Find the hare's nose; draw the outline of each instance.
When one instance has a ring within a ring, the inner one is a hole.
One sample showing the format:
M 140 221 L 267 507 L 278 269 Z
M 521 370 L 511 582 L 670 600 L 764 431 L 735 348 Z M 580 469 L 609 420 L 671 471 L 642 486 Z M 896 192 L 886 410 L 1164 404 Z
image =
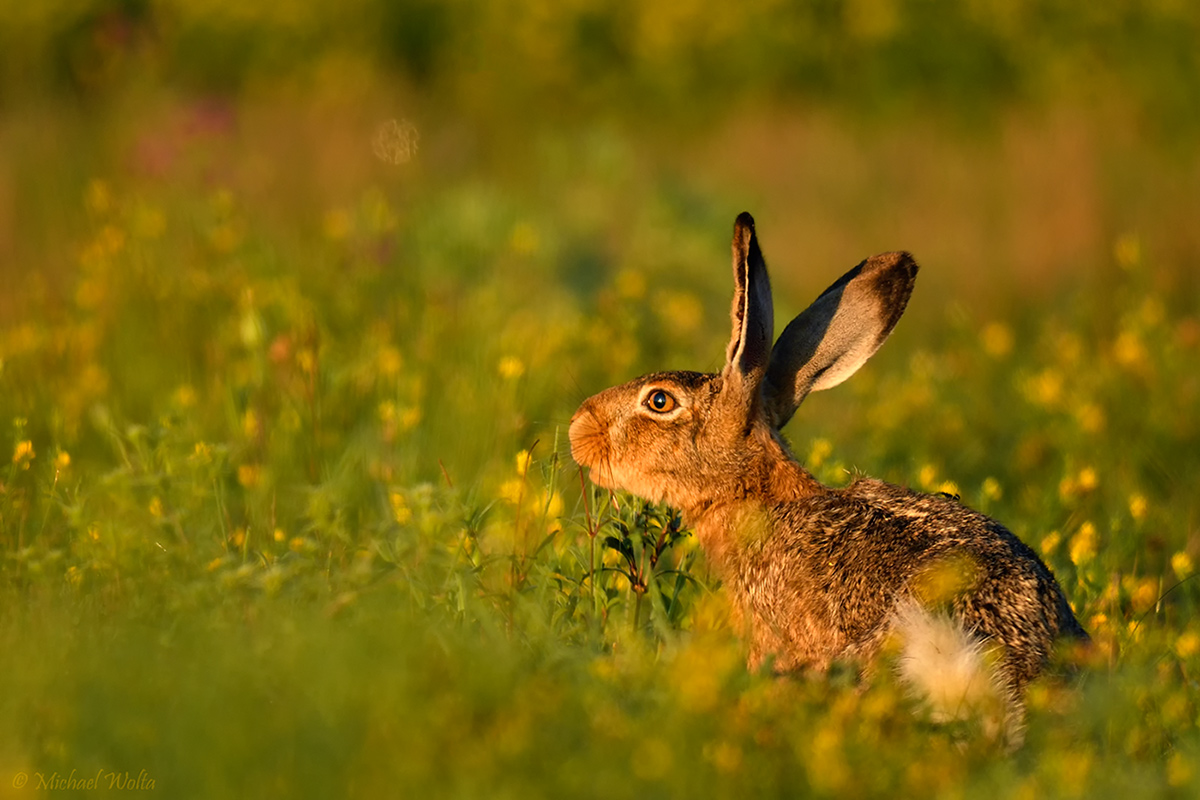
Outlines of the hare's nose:
M 572 416 L 569 427 L 569 435 L 576 436 L 586 430 L 589 432 L 598 427 L 598 419 L 586 401 Z

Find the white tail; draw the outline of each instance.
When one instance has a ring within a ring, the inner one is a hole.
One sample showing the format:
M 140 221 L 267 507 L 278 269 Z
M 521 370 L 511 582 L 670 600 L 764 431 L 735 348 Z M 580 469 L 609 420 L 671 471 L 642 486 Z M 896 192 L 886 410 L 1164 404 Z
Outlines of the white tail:
M 929 611 L 910 598 L 897 605 L 893 629 L 902 643 L 896 666 L 900 679 L 916 697 L 928 704 L 931 717 L 935 722 L 979 720 L 990 739 L 1002 735 L 1010 740 L 1020 736 L 1020 712 L 1015 712 L 1011 696 L 995 666 L 994 648 L 965 628 L 959 619 L 949 614 Z

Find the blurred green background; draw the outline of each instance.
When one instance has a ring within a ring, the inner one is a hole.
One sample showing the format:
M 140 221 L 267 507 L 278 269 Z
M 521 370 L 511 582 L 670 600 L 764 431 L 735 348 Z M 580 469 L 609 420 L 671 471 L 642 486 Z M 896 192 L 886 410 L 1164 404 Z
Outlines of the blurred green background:
M 0 10 L 0 797 L 43 796 L 98 775 L 94 796 L 149 778 L 164 796 L 645 796 L 1193 796 L 1199 785 L 1200 593 L 1191 579 L 1200 550 L 1200 7 L 1178 0 L 1081 4 L 1055 0 L 850 0 L 714 2 L 290 2 L 41 0 Z M 866 692 L 845 676 L 784 682 L 746 672 L 717 581 L 671 512 L 589 490 L 570 461 L 564 426 L 583 397 L 647 370 L 719 367 L 727 333 L 729 233 L 738 211 L 754 212 L 784 319 L 867 254 L 906 248 L 923 264 L 915 298 L 891 341 L 853 381 L 809 400 L 785 433 L 819 478 L 840 486 L 854 469 L 929 491 L 948 491 L 1005 522 L 1050 563 L 1100 647 L 1083 679 L 1035 686 L 1026 747 L 1003 757 L 968 731 L 931 725 L 885 670 Z

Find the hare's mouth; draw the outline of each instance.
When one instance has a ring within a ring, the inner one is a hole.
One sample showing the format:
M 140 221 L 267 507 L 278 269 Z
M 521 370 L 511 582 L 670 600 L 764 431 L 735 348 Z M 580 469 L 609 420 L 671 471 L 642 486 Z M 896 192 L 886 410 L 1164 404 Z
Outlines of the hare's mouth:
M 601 488 L 606 489 L 615 489 L 620 488 L 617 484 L 610 468 L 605 464 L 590 466 L 588 476 L 592 483 Z

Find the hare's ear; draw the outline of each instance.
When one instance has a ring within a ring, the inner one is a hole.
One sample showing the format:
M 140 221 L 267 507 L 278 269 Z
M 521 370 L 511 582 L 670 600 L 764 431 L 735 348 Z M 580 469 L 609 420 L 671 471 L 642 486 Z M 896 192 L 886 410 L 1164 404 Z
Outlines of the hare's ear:
M 905 309 L 913 288 L 918 266 L 909 253 L 894 252 L 873 256 L 852 269 L 826 290 L 804 311 L 789 323 L 772 350 L 764 391 L 768 417 L 776 430 L 784 426 L 809 392 L 826 389 L 839 384 L 860 368 L 887 338 Z
M 757 397 L 770 358 L 773 335 L 773 314 L 771 290 L 765 263 L 756 238 L 753 217 L 744 211 L 736 220 L 732 245 L 735 290 L 731 309 L 732 333 L 723 374 L 727 391 L 735 391 L 750 401 Z

